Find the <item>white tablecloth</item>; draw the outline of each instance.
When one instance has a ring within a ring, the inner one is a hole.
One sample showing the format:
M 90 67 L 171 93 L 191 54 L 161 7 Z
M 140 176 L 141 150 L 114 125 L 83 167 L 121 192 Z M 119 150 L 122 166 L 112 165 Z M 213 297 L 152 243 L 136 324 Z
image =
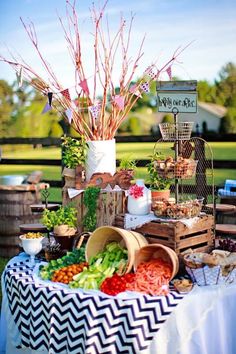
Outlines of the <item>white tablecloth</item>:
M 236 285 L 229 285 L 227 286 L 196 286 L 190 294 L 184 298 L 182 302 L 177 306 L 156 335 L 151 344 L 150 349 L 150 354 L 236 354 Z
M 226 286 L 213 286 L 201 287 L 195 286 L 192 292 L 185 296 L 163 324 L 153 338 L 149 347 L 146 351 L 142 351 L 142 353 L 149 354 L 236 354 L 236 328 L 235 324 L 236 312 L 236 285 L 230 285 Z M 0 353 L 13 354 L 26 354 L 47 353 L 47 351 L 37 351 L 26 349 L 15 349 L 10 339 L 12 333 L 9 332 L 10 325 L 6 321 L 5 312 L 2 310 L 1 319 Z M 95 351 L 90 354 L 97 354 Z M 137 354 L 140 352 L 136 352 L 132 354 Z

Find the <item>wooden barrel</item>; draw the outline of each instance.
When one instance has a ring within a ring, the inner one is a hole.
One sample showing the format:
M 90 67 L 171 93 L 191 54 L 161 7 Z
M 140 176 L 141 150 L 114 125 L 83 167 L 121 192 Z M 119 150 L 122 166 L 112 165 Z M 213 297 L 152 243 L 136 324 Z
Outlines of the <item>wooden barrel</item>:
M 19 245 L 19 236 L 20 232 L 19 225 L 22 224 L 26 224 L 37 223 L 42 216 L 39 214 L 33 214 L 30 207 L 31 204 L 40 203 L 40 188 L 36 186 L 27 186 L 23 187 L 23 186 L 1 186 L 0 191 L 0 256 L 5 257 L 11 257 L 19 253 L 20 248 Z

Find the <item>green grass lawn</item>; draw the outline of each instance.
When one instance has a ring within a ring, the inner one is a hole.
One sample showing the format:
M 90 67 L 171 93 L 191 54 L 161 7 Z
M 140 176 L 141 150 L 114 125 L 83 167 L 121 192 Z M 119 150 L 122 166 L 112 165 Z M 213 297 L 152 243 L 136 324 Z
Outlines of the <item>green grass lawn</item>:
M 60 148 L 48 147 L 44 147 L 35 149 L 30 146 L 21 146 L 14 149 L 5 149 L 3 145 L 2 150 L 3 150 L 2 157 L 7 158 L 30 158 L 61 159 L 61 152 Z M 135 158 L 140 159 L 146 159 L 152 154 L 154 147 L 155 143 L 116 143 L 117 157 L 118 159 L 124 156 L 131 155 Z M 212 151 L 214 159 L 219 160 L 235 160 L 236 142 L 214 142 L 206 144 Z M 161 146 L 159 142 L 159 147 Z
M 5 158 L 44 159 L 61 159 L 61 152 L 60 148 L 48 147 L 39 148 L 35 149 L 28 146 L 20 146 L 15 150 L 8 147 L 5 151 L 3 146 L 3 157 Z M 60 166 L 56 166 L 28 165 L 1 165 L 0 175 L 13 174 L 28 174 L 35 170 L 41 170 L 43 173 L 43 178 L 47 180 L 61 180 L 61 170 Z M 117 153 L 117 159 L 121 159 L 122 157 L 129 156 L 137 160 L 148 159 L 153 152 L 155 144 L 153 143 L 117 143 L 116 147 Z M 236 160 L 236 142 L 214 142 L 207 144 L 206 155 L 207 159 L 211 158 L 211 152 L 215 160 Z M 223 185 L 226 178 L 227 179 L 236 179 L 236 171 L 232 169 L 215 169 L 214 172 L 215 185 Z M 61 201 L 61 190 L 58 188 L 50 188 L 50 201 Z M 135 178 L 147 178 L 147 172 L 146 168 L 137 168 L 135 174 Z M 163 146 L 159 144 L 158 148 Z

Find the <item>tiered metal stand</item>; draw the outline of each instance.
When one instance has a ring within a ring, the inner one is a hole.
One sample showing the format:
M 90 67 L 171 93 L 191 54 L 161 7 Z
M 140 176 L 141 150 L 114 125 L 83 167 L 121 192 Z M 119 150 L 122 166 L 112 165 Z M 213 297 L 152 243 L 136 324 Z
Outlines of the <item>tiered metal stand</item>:
M 208 143 L 204 140 L 198 137 L 191 137 L 193 122 L 178 122 L 178 111 L 173 108 L 174 123 L 162 123 L 159 125 L 162 137 L 156 144 L 155 147 L 162 155 L 173 157 L 176 167 L 172 172 L 168 174 L 168 168 L 166 174 L 162 177 L 174 179 L 174 191 L 176 204 L 177 203 L 184 200 L 198 198 L 204 198 L 204 204 L 210 203 L 214 203 L 214 183 L 213 160 L 213 156 L 212 151 Z M 185 167 L 184 163 L 184 159 L 192 159 Z M 178 162 L 180 157 L 183 159 L 183 166 Z

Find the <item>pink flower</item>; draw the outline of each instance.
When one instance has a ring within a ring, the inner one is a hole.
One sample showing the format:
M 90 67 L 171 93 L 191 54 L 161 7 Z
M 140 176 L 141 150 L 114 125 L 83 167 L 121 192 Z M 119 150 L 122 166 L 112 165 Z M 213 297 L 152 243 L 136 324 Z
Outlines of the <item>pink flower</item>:
M 134 185 L 130 187 L 129 191 L 129 195 L 136 199 L 143 196 L 143 191 L 144 187 L 143 186 L 139 186 L 136 184 L 134 184 Z

